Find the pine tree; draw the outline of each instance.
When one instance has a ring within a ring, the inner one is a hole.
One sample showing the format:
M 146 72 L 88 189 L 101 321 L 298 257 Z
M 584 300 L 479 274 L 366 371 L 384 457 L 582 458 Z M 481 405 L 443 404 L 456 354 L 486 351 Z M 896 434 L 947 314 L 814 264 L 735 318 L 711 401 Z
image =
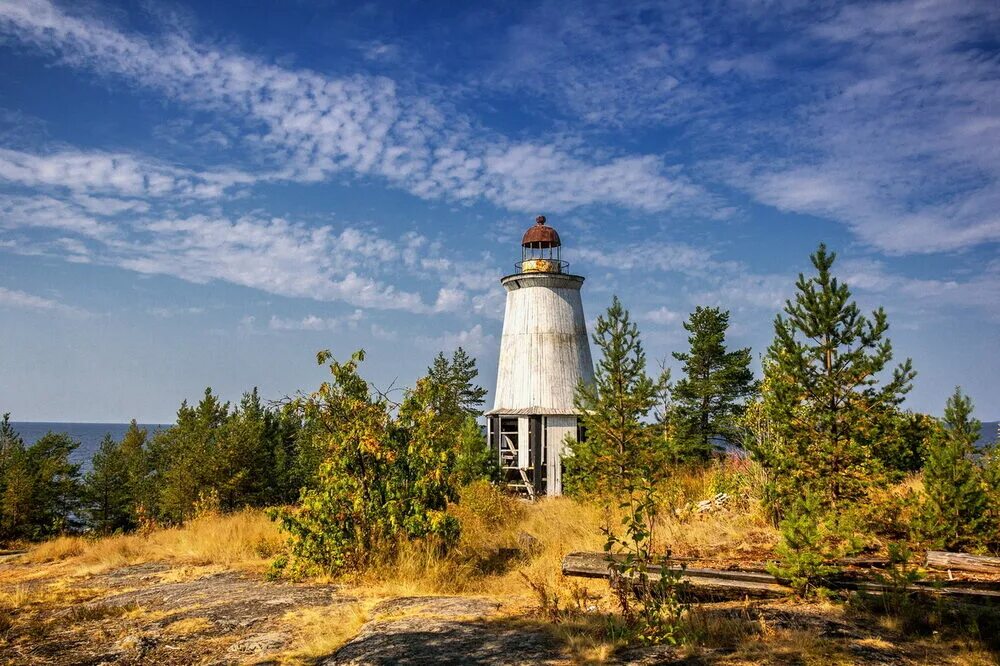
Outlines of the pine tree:
M 982 543 L 988 521 L 988 498 L 983 486 L 982 472 L 973 460 L 974 446 L 980 435 L 980 422 L 972 417 L 973 403 L 957 388 L 946 404 L 943 431 L 933 439 L 924 472 L 924 487 L 926 498 L 921 510 L 921 532 L 931 545 L 951 550 L 973 547 Z
M 691 334 L 688 340 L 691 349 L 686 353 L 673 353 L 674 358 L 683 363 L 684 377 L 677 382 L 673 389 L 676 411 L 678 448 L 683 458 L 707 459 L 713 451 L 713 440 L 718 437 L 732 442 L 735 438 L 736 420 L 745 412 L 745 401 L 755 393 L 757 386 L 750 368 L 751 356 L 749 348 L 726 351 L 725 335 L 729 325 L 729 312 L 715 308 L 698 306 L 683 327 Z
M 564 483 L 568 493 L 605 495 L 609 496 L 625 489 L 639 479 L 662 475 L 665 467 L 664 450 L 653 429 L 643 422 L 658 400 L 666 378 L 653 379 L 646 373 L 646 359 L 637 327 L 616 296 L 605 314 L 598 317 L 593 339 L 602 356 L 596 366 L 594 384 L 581 383 L 576 389 L 575 406 L 587 434 L 585 442 L 569 441 L 570 454 L 565 461 Z
M 202 399 L 194 408 L 184 401 L 178 411 L 176 424 L 170 428 L 157 434 L 154 440 L 154 454 L 160 469 L 157 480 L 158 494 L 158 515 L 168 521 L 179 522 L 189 518 L 194 512 L 197 502 L 217 495 L 216 474 L 219 467 L 219 439 L 223 426 L 229 417 L 229 404 L 222 402 L 207 388 Z
M 457 435 L 458 447 L 454 464 L 454 476 L 456 485 L 463 486 L 478 480 L 488 480 L 493 481 L 499 478 L 499 468 L 495 459 L 487 445 L 485 435 L 474 417 L 468 415 L 463 421 L 460 429 Z
M 435 400 L 437 409 L 442 412 L 462 412 L 477 417 L 482 415 L 482 409 L 487 391 L 474 383 L 479 374 L 475 360 L 460 347 L 454 351 L 450 360 L 440 351 L 427 371 L 427 378 L 435 387 Z
M 775 445 L 758 456 L 771 473 L 778 513 L 805 492 L 814 493 L 822 505 L 834 508 L 864 496 L 878 467 L 872 460 L 873 439 L 885 430 L 878 426 L 886 411 L 898 405 L 910 388 L 915 374 L 908 359 L 895 368 L 890 379 L 880 385 L 879 377 L 893 358 L 891 342 L 885 338 L 889 322 L 883 309 L 874 310 L 871 320 L 862 315 L 846 284 L 840 283 L 830 272 L 836 256 L 821 245 L 811 258 L 817 274 L 809 278 L 799 274 L 795 299 L 786 302 L 784 313 L 775 317 L 775 337 L 765 361 L 769 391 L 765 394 L 764 408 L 773 429 Z
M 84 477 L 84 495 L 87 501 L 90 523 L 99 533 L 110 533 L 120 530 L 126 530 L 134 527 L 135 498 L 131 496 L 130 471 L 120 443 L 107 434 L 92 458 L 90 471 Z
M 423 400 L 425 408 L 434 410 L 434 422 L 453 442 L 450 461 L 451 482 L 456 486 L 463 485 L 478 479 L 495 477 L 497 473 L 496 465 L 491 455 L 484 435 L 476 421 L 481 414 L 487 390 L 474 383 L 479 374 L 475 360 L 459 346 L 449 359 L 441 352 L 436 356 L 425 377 L 418 381 L 418 389 L 409 393 L 409 398 Z M 406 413 L 401 408 L 401 417 Z
M 26 446 L 5 417 L 0 423 L 0 449 L 3 476 L 0 500 L 0 538 L 5 540 L 21 538 L 36 539 L 57 534 L 71 527 L 81 499 L 80 465 L 70 462 L 69 457 L 80 444 L 65 434 L 49 432 L 30 446 Z
M 119 449 L 126 472 L 127 483 L 130 500 L 129 513 L 129 522 L 132 527 L 138 527 L 143 520 L 151 517 L 156 504 L 155 467 L 149 448 L 148 432 L 145 428 L 141 428 L 133 418 L 120 443 Z

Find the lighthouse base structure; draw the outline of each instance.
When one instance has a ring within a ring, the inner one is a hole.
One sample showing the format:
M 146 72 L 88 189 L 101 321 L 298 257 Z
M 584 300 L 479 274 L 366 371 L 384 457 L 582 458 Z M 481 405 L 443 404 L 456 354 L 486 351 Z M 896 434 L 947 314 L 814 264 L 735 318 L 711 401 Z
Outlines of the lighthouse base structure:
M 566 438 L 581 440 L 583 436 L 576 415 L 525 415 L 492 413 L 488 418 L 487 426 L 490 449 L 499 465 L 505 484 L 532 499 L 545 495 L 553 496 L 562 494 L 563 459 L 566 453 Z

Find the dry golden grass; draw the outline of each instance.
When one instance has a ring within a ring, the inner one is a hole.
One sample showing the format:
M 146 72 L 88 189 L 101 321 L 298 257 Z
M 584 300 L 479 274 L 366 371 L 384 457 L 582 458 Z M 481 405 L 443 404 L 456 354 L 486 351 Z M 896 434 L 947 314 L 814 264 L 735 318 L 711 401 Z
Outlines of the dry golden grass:
M 713 560 L 737 560 L 758 559 L 763 555 L 770 554 L 780 538 L 777 529 L 766 520 L 754 502 L 745 510 L 727 510 L 682 518 L 669 515 L 658 520 L 657 543 L 659 550 L 669 548 L 673 556 Z
M 281 663 L 293 664 L 312 663 L 317 659 L 332 654 L 345 643 L 356 635 L 368 618 L 368 604 L 351 603 L 331 608 L 308 608 L 287 613 L 282 619 L 293 632 L 294 641 L 289 650 L 280 657 Z
M 91 573 L 132 564 L 161 561 L 179 564 L 200 565 L 219 565 L 232 569 L 263 570 L 282 546 L 284 540 L 277 527 L 261 510 L 246 510 L 236 513 L 223 515 L 212 513 L 205 514 L 178 527 L 158 529 L 144 534 L 117 535 L 103 538 L 61 537 L 38 545 L 25 556 L 24 560 L 30 563 L 60 562 L 72 567 L 79 573 Z
M 209 619 L 204 617 L 187 617 L 168 624 L 164 630 L 171 635 L 182 636 L 200 633 L 211 629 L 213 625 Z

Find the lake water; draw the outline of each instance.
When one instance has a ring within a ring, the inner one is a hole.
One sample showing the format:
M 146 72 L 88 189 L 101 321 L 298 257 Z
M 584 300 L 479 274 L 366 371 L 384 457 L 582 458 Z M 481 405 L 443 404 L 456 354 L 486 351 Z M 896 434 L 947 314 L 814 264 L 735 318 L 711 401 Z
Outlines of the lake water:
M 11 424 L 24 440 L 25 444 L 30 445 L 49 432 L 64 433 L 81 444 L 70 457 L 72 461 L 83 465 L 84 470 L 88 469 L 92 456 L 98 449 L 105 435 L 109 434 L 116 440 L 121 440 L 131 424 L 125 423 L 79 423 L 57 422 L 12 422 Z M 142 427 L 147 429 L 151 435 L 156 431 L 170 426 L 163 424 L 138 424 Z

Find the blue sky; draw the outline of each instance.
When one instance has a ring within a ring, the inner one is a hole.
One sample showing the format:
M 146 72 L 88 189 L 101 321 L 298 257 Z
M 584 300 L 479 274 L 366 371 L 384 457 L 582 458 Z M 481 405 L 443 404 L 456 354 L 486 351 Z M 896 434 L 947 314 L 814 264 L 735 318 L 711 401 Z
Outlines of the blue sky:
M 0 0 L 0 408 L 18 420 L 171 421 L 178 403 L 211 385 L 230 400 L 254 385 L 273 398 L 318 385 L 325 375 L 312 360 L 318 348 L 343 356 L 362 346 L 370 353 L 365 372 L 380 386 L 411 384 L 438 350 L 462 345 L 478 357 L 485 386 L 493 384 L 504 294 L 497 281 L 519 257 L 519 235 L 540 212 L 561 232 L 572 271 L 585 275 L 584 304 L 591 320 L 618 294 L 639 320 L 651 361 L 684 347 L 683 318 L 699 303 L 731 309 L 731 341 L 762 353 L 772 337 L 772 320 L 820 240 L 839 252 L 838 271 L 865 307 L 886 306 L 898 357 L 911 357 L 919 374 L 907 406 L 937 414 L 957 383 L 973 395 L 982 419 L 1000 418 L 1000 6 L 993 2 L 912 1 L 856 4 L 814 2 L 656 3 L 379 3 L 287 2 L 221 3 Z

